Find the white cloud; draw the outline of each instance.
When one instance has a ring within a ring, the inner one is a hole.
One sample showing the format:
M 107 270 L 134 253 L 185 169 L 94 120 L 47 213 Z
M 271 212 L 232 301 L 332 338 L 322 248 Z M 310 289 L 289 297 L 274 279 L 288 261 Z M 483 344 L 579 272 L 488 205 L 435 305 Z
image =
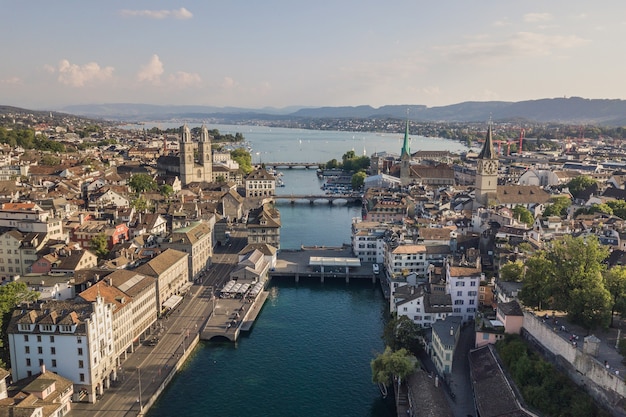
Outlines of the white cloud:
M 22 82 L 21 78 L 17 77 L 11 77 L 4 79 L 0 79 L 0 84 L 7 85 L 20 85 L 23 83 Z
M 434 50 L 440 52 L 443 57 L 456 63 L 467 62 L 481 60 L 488 60 L 492 61 L 504 58 L 536 56 L 544 56 L 552 54 L 559 50 L 575 48 L 589 43 L 589 41 L 574 35 L 565 36 L 561 35 L 555 35 L 553 36 L 530 32 L 518 32 L 502 40 L 494 41 L 485 40 L 483 41 L 472 41 L 462 44 L 449 45 L 441 47 L 435 47 Z
M 124 17 L 143 17 L 153 19 L 161 19 L 172 18 L 181 20 L 193 18 L 193 14 L 184 7 L 177 10 L 132 10 L 126 9 L 120 10 L 120 14 Z
M 523 16 L 523 20 L 528 23 L 545 22 L 552 20 L 552 15 L 549 13 L 528 13 Z
M 239 85 L 233 78 L 229 77 L 224 77 L 221 83 L 222 90 L 223 89 L 233 89 L 238 87 Z
M 137 77 L 140 82 L 149 82 L 155 84 L 160 84 L 160 78 L 164 71 L 163 65 L 158 55 L 154 54 L 151 59 L 149 63 L 141 67 L 140 71 L 138 72 Z
M 81 66 L 82 65 L 72 64 L 67 59 L 61 60 L 56 68 L 46 64 L 43 68 L 52 73 L 58 72 L 58 81 L 63 84 L 78 87 L 82 87 L 86 84 L 92 82 L 103 81 L 112 77 L 114 69 L 113 67 L 101 67 L 97 62 L 91 62 Z
M 174 86 L 179 88 L 183 88 L 195 86 L 199 86 L 201 83 L 201 77 L 196 73 L 190 73 L 179 71 L 174 74 L 171 74 L 168 78 L 168 82 Z

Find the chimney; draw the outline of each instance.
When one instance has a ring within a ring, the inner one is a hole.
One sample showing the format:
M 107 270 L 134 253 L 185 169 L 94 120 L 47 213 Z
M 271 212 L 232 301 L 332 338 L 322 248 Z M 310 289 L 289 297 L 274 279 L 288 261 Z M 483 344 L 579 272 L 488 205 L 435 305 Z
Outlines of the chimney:
M 41 372 L 43 375 L 46 371 L 45 364 L 42 363 L 40 367 L 41 368 Z
M 453 336 L 454 336 L 454 329 L 452 326 L 450 329 L 450 335 Z
M 84 219 L 84 214 L 82 213 L 80 214 L 79 215 L 79 224 L 82 225 L 83 225 L 85 218 Z

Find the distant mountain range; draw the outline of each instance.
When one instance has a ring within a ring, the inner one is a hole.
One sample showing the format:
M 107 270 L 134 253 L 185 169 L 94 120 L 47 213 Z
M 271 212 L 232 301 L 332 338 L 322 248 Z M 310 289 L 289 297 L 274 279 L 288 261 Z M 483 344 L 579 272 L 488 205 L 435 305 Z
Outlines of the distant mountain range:
M 224 121 L 312 119 L 406 119 L 408 110 L 408 118 L 417 122 L 485 122 L 491 118 L 496 122 L 523 121 L 543 123 L 586 124 L 606 126 L 626 126 L 626 100 L 590 99 L 572 97 L 534 100 L 515 102 L 492 101 L 486 102 L 466 102 L 447 106 L 429 107 L 422 105 L 389 105 L 376 108 L 367 105 L 359 106 L 306 108 L 295 106 L 281 109 L 271 108 L 255 109 L 231 107 L 197 106 L 177 106 L 121 103 L 107 104 L 78 105 L 68 106 L 57 110 L 86 117 L 135 122 L 176 119 L 197 120 L 218 119 Z

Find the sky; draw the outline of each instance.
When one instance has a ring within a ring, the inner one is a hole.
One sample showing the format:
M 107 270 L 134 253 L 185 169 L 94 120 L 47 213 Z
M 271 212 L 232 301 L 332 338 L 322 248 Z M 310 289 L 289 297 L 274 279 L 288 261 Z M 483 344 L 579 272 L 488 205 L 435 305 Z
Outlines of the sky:
M 79 104 L 136 103 L 163 105 L 199 105 L 252 108 L 301 106 L 420 105 L 435 107 L 470 101 L 515 101 L 574 96 L 595 99 L 626 99 L 626 55 L 622 49 L 626 38 L 626 3 L 622 0 L 591 2 L 587 0 L 480 0 L 315 0 L 190 0 L 22 1 L 0 0 L 3 34 L 0 38 L 0 104 L 39 110 L 55 110 Z

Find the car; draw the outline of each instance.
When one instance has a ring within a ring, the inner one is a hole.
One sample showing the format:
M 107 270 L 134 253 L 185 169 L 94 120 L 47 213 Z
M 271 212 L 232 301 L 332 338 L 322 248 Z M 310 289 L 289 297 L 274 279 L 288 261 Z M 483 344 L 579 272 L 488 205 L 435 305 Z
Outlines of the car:
M 375 262 L 372 266 L 373 272 L 375 274 L 379 274 L 379 265 L 376 263 Z

